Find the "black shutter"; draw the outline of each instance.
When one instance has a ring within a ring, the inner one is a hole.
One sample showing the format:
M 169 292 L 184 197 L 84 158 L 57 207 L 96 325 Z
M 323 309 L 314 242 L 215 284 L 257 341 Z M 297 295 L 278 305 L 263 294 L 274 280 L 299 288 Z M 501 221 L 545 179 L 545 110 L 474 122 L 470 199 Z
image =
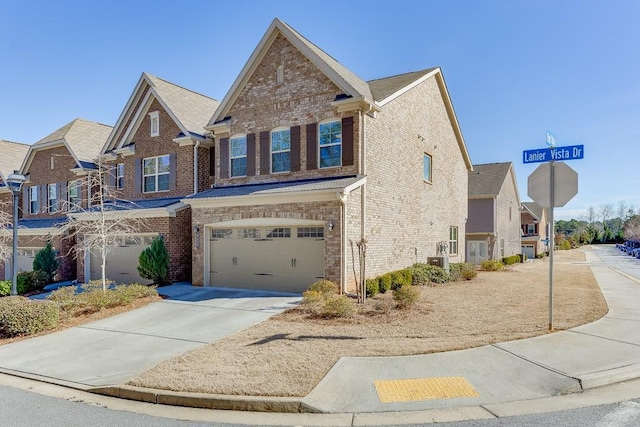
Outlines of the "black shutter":
M 172 191 L 176 190 L 177 186 L 177 156 L 175 152 L 169 154 L 170 177 L 170 185 L 169 189 Z M 194 189 L 195 193 L 196 189 Z
M 210 147 L 209 150 L 209 165 L 210 169 L 209 172 L 209 176 L 215 176 L 215 147 Z
M 300 166 L 301 152 L 300 153 L 301 145 L 300 147 L 301 139 L 301 131 L 300 126 L 293 126 L 290 130 L 291 145 L 290 150 L 290 170 L 293 172 L 300 170 Z
M 262 131 L 259 136 L 260 138 L 260 174 L 265 175 L 270 173 L 270 157 L 271 153 L 270 146 L 270 136 L 268 131 Z
M 309 124 L 306 126 L 307 146 L 307 170 L 312 170 L 317 169 L 317 149 L 318 145 L 317 136 L 317 124 Z
M 255 137 L 255 133 L 247 134 L 247 173 L 246 171 L 247 176 L 254 176 L 256 173 L 256 150 Z
M 30 198 L 29 200 L 30 192 L 30 187 L 24 186 L 23 191 L 22 198 L 23 196 L 22 205 L 23 215 L 31 212 L 29 210 Z
M 229 178 L 229 160 L 230 162 L 229 153 L 229 138 L 220 138 L 220 178 Z
M 346 117 L 342 119 L 342 166 L 349 166 L 353 165 L 354 161 L 354 146 L 353 117 Z
M 138 195 L 143 192 L 143 185 L 144 187 L 142 176 L 142 165 L 143 159 L 135 159 L 135 166 L 134 175 L 135 183 L 134 187 L 135 189 L 134 194 Z

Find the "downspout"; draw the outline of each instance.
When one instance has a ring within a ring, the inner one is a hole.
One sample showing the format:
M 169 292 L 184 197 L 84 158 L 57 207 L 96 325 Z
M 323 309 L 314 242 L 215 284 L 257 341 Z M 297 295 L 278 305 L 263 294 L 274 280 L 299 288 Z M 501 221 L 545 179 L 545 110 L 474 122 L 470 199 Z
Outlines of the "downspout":
M 346 215 L 346 197 L 347 197 L 345 193 L 336 193 L 341 206 L 340 211 L 341 252 L 341 267 L 340 265 L 341 286 L 340 284 L 342 294 L 346 293 L 346 273 L 347 259 L 346 250 L 347 246 Z
M 194 146 L 194 151 L 193 156 L 194 162 L 193 169 L 194 173 L 193 178 L 193 189 L 194 189 L 193 193 L 194 195 L 198 193 L 199 186 L 198 185 L 199 180 L 198 173 L 199 173 L 198 166 L 199 157 L 198 156 L 198 150 L 200 146 L 201 142 L 200 140 L 197 140 Z

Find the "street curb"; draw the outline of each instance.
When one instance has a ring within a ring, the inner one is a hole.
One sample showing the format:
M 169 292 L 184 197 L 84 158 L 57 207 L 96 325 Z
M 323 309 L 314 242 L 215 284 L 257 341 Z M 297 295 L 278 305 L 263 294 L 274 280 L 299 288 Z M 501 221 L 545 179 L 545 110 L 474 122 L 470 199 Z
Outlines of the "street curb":
M 301 398 L 223 395 L 187 392 L 180 392 L 123 385 L 91 388 L 85 390 L 91 393 L 130 400 L 166 405 L 208 409 L 259 412 L 294 413 L 322 413 L 316 409 L 304 403 Z

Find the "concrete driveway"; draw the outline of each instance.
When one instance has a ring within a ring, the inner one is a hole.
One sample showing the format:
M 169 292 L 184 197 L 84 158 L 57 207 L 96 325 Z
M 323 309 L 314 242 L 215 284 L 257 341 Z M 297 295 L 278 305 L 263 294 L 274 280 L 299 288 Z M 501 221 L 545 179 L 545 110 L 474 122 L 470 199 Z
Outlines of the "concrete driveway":
M 247 290 L 193 287 L 188 284 L 175 284 L 170 286 L 159 288 L 159 293 L 167 297 L 165 300 L 119 315 L 47 335 L 25 340 L 0 347 L 0 371 L 28 376 L 81 388 L 121 384 L 161 362 L 177 355 L 227 336 L 260 322 L 297 304 L 301 295 Z

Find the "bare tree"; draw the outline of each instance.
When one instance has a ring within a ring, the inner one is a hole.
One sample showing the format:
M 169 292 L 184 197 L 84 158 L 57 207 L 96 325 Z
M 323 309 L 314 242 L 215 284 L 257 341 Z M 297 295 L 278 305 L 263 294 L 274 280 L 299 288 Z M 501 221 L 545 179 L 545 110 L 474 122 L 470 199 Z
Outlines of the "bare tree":
M 121 244 L 123 238 L 134 239 L 140 228 L 140 222 L 133 217 L 133 210 L 136 206 L 131 202 L 118 198 L 119 194 L 109 182 L 114 182 L 114 170 L 107 165 L 101 158 L 96 160 L 97 169 L 89 175 L 87 179 L 82 181 L 82 188 L 77 188 L 79 181 L 71 182 L 67 190 L 66 210 L 70 212 L 68 216 L 69 220 L 60 226 L 62 232 L 70 236 L 75 236 L 77 242 L 73 249 L 73 256 L 77 259 L 83 256 L 87 250 L 101 259 L 101 278 L 103 291 L 107 289 L 106 260 L 108 255 Z M 87 195 L 79 198 L 78 193 Z
M 595 207 L 591 206 L 588 209 L 587 213 L 588 217 L 588 221 L 589 225 L 593 225 L 593 224 L 596 220 L 596 211 Z
M 636 215 L 627 221 L 624 228 L 624 237 L 629 240 L 640 240 L 640 216 Z
M 6 261 L 12 258 L 12 238 L 13 217 L 12 213 L 13 205 L 12 201 L 10 202 L 0 202 L 0 262 L 4 263 Z

